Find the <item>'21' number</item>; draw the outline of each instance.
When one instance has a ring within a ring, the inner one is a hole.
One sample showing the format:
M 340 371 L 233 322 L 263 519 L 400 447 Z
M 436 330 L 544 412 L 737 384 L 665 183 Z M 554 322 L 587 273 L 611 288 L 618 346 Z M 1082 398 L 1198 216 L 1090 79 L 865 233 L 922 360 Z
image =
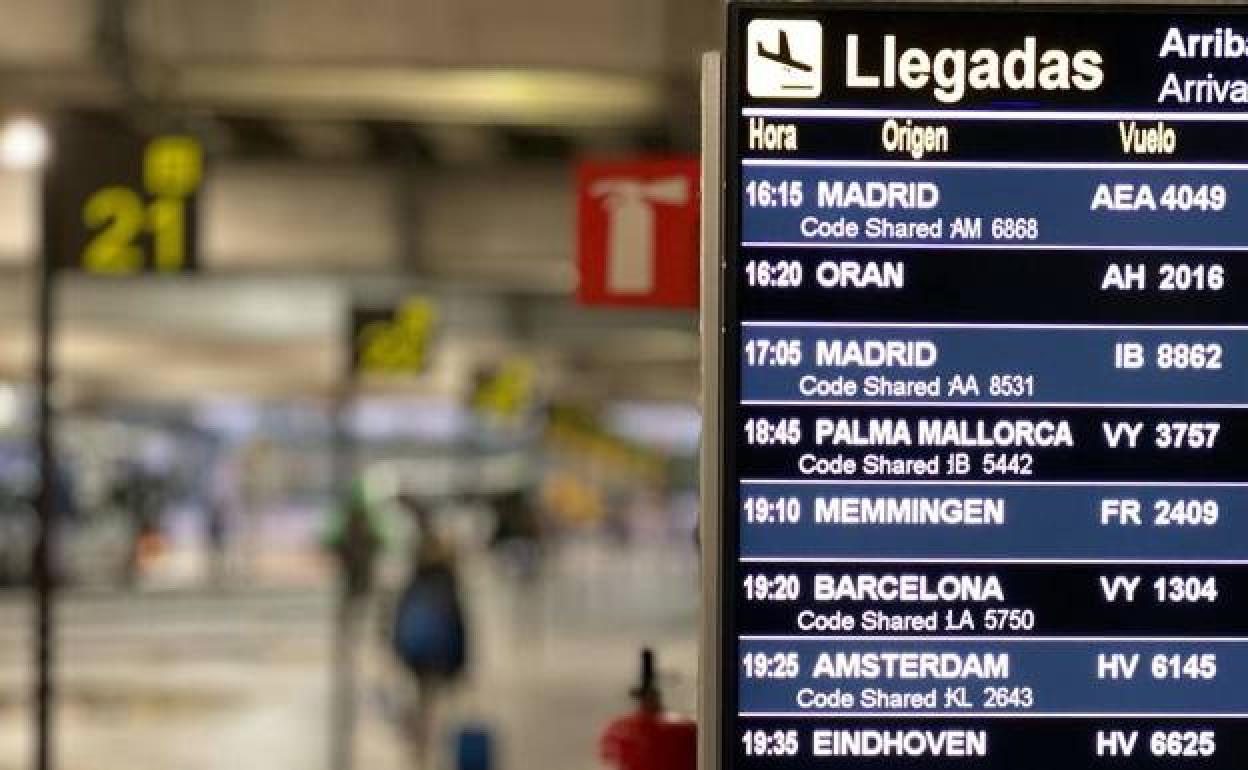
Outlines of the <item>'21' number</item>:
M 156 138 L 146 146 L 143 161 L 144 190 L 151 199 L 128 187 L 117 185 L 103 187 L 88 197 L 82 212 L 83 222 L 90 231 L 97 231 L 84 250 L 81 263 L 88 272 L 119 274 L 139 272 L 146 262 L 142 246 L 136 241 L 143 232 L 150 233 L 152 246 L 152 267 L 159 272 L 177 272 L 185 266 L 187 245 L 186 220 L 187 199 L 196 191 L 202 176 L 202 150 L 194 139 L 182 135 Z

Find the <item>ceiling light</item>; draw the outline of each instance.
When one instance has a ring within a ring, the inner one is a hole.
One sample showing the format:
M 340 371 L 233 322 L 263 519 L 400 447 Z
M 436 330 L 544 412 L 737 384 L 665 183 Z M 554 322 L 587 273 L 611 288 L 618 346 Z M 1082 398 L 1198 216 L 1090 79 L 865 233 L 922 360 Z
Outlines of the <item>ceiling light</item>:
M 11 118 L 0 130 L 0 166 L 6 168 L 28 170 L 41 167 L 47 159 L 49 144 L 48 134 L 42 124 L 32 118 L 26 117 Z

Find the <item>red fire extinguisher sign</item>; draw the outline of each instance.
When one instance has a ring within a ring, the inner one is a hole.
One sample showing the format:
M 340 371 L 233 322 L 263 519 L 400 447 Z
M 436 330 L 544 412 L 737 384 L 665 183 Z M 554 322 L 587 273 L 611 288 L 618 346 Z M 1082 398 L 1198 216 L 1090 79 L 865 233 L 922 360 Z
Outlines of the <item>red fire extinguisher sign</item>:
M 641 307 L 697 307 L 699 280 L 699 164 L 696 158 L 663 158 L 636 160 L 591 161 L 580 163 L 577 175 L 578 215 L 578 299 L 584 304 Z

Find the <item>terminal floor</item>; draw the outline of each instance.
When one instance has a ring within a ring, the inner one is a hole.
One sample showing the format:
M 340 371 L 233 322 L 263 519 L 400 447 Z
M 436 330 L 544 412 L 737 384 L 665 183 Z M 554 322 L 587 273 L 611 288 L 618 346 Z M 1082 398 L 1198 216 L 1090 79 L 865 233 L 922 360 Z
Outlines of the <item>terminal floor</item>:
M 328 767 L 328 672 L 330 593 L 323 588 L 267 588 L 252 590 L 69 594 L 61 611 L 63 628 L 59 757 L 62 770 L 308 770 Z M 692 553 L 683 548 L 640 547 L 620 552 L 595 543 L 565 547 L 534 585 L 526 585 L 483 557 L 465 564 L 465 582 L 471 606 L 473 666 L 468 680 L 443 700 L 433 732 L 436 755 L 429 768 L 449 768 L 449 736 L 467 722 L 488 725 L 497 740 L 499 770 L 581 770 L 600 767 L 595 740 L 605 721 L 630 707 L 626 694 L 635 678 L 639 646 L 649 643 L 658 650 L 671 705 L 688 711 L 694 700 L 697 577 Z M 410 682 L 389 658 L 377 620 L 364 628 L 358 693 L 359 721 L 356 769 L 397 770 L 416 767 L 403 736 L 402 704 L 412 697 Z M 29 687 L 29 612 L 24 595 L 0 595 L 0 770 L 28 768 L 30 729 L 25 700 Z

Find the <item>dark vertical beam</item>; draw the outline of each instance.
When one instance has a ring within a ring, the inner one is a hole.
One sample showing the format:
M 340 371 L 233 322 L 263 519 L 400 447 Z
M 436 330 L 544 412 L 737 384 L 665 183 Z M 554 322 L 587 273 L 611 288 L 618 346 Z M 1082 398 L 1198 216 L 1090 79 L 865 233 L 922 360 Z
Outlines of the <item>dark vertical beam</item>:
M 38 460 L 37 533 L 32 562 L 34 589 L 34 664 L 35 676 L 33 697 L 35 721 L 34 770 L 52 770 L 55 766 L 54 749 L 56 696 L 54 672 L 56 662 L 55 585 L 55 563 L 58 535 L 55 485 L 58 477 L 55 465 L 54 422 L 51 393 L 54 378 L 53 347 L 55 311 L 55 270 L 50 249 L 46 246 L 40 250 L 36 284 L 36 440 Z
M 357 720 L 355 655 L 353 634 L 359 600 L 350 593 L 345 575 L 336 588 L 331 640 L 329 763 L 330 770 L 352 770 L 354 763 L 354 738 Z M 341 507 L 330 516 L 345 516 L 350 504 L 350 486 L 355 470 L 355 459 L 350 422 L 354 391 L 352 376 L 348 373 L 339 393 L 335 397 L 332 407 L 332 480 L 331 504 Z

